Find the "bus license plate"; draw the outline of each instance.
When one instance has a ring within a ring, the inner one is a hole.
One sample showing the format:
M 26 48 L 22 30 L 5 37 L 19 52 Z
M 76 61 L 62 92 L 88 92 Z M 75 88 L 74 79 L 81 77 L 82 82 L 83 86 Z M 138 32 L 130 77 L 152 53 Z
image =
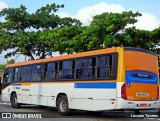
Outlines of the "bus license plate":
M 149 93 L 144 93 L 138 92 L 137 94 L 136 92 L 136 96 L 141 97 L 149 97 Z
M 147 107 L 147 104 L 140 104 L 139 108 L 140 107 Z

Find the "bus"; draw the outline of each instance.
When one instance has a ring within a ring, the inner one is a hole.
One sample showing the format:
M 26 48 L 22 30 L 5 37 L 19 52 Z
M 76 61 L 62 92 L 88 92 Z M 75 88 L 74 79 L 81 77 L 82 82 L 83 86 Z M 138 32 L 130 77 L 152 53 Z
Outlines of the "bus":
M 148 109 L 157 109 L 159 100 L 159 85 L 158 58 L 156 53 L 144 49 L 129 47 L 114 47 L 105 49 L 83 52 L 79 53 L 60 56 L 49 58 L 17 63 L 8 65 L 5 70 L 2 81 L 2 101 L 6 102 L 10 102 L 13 108 L 18 108 L 24 104 L 30 104 L 42 106 L 56 107 L 61 115 L 69 115 L 75 110 L 83 110 L 93 112 L 100 112 L 110 110 L 134 110 L 138 115 L 139 110 Z

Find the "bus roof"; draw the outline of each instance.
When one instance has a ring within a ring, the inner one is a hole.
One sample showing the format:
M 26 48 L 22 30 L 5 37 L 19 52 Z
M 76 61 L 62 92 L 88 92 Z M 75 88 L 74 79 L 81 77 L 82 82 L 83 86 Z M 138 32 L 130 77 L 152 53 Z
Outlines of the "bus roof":
M 142 52 L 150 54 L 157 56 L 157 54 L 156 53 L 149 50 L 144 49 L 140 48 L 129 47 L 125 47 L 123 48 L 127 51 L 135 51 Z
M 6 66 L 6 68 L 10 67 L 14 67 L 26 65 L 35 64 L 49 62 L 53 61 L 62 60 L 76 58 L 81 57 L 92 56 L 101 54 L 110 53 L 116 52 L 116 47 L 114 47 L 112 48 L 103 49 L 97 50 L 84 52 L 73 54 L 65 55 L 54 57 L 42 59 L 34 60 L 23 62 L 16 63 L 14 64 L 10 64 Z

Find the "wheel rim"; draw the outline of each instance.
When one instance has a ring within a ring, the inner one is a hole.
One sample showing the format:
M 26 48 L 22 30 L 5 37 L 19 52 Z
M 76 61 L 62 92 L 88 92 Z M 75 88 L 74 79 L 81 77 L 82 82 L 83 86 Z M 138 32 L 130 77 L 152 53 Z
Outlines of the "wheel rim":
M 64 100 L 63 99 L 60 103 L 60 108 L 61 112 L 66 112 L 67 108 L 67 102 Z

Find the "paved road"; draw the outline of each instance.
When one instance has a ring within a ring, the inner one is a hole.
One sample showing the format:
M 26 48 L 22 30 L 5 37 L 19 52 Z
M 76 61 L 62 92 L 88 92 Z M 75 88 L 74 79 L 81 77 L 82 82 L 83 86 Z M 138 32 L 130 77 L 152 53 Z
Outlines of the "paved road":
M 19 109 L 15 109 L 11 108 L 10 104 L 8 103 L 2 103 L 1 99 L 1 95 L 0 98 L 0 117 L 2 117 L 2 112 L 3 114 L 3 117 L 7 116 L 4 113 L 10 113 L 8 114 L 9 116 L 11 112 L 12 119 L 6 118 L 0 119 L 2 121 L 17 121 L 17 118 L 18 117 L 22 119 L 18 119 L 19 120 L 26 121 L 31 120 L 35 120 L 40 121 L 45 119 L 45 121 L 54 121 L 52 120 L 61 121 L 97 121 L 103 121 L 107 120 L 112 121 L 122 121 L 135 120 L 139 121 L 152 120 L 160 120 L 160 118 L 150 118 L 146 118 L 146 113 L 149 114 L 157 114 L 154 112 L 149 112 L 151 113 L 146 112 L 142 112 L 141 116 L 143 116 L 144 114 L 145 118 L 141 117 L 139 118 L 133 118 L 134 114 L 133 112 L 105 112 L 100 115 L 92 115 L 87 113 L 83 111 L 80 111 L 75 114 L 72 116 L 61 116 L 57 111 L 55 108 L 39 108 L 38 106 L 32 105 L 28 106 L 30 105 L 23 106 Z M 38 119 L 25 119 L 27 117 L 32 117 L 37 115 Z M 42 117 L 42 119 L 41 119 L 38 117 Z M 154 115 L 157 116 L 159 115 Z M 158 116 L 160 117 L 160 115 Z M 132 115 L 132 119 L 131 117 Z M 25 118 L 23 119 L 21 118 Z

